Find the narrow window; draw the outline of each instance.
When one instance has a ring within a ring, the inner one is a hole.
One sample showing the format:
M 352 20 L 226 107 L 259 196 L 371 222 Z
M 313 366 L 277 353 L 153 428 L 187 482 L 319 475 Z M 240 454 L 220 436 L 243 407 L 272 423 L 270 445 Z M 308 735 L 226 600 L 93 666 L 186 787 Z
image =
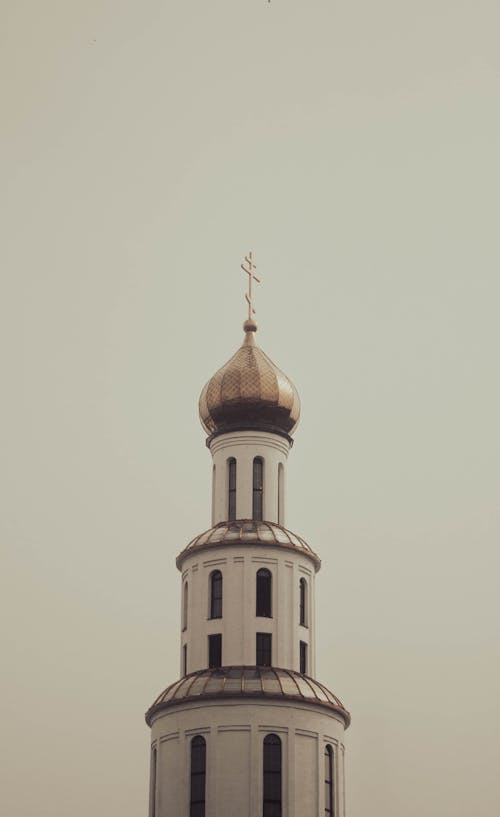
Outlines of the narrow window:
M 278 736 L 274 734 L 270 734 L 265 737 L 263 747 L 263 817 L 282 817 L 282 759 L 281 742 Z
M 151 760 L 150 785 L 150 813 L 151 817 L 156 817 L 156 788 L 157 766 L 157 751 L 156 747 L 152 749 Z
M 306 626 L 307 621 L 306 616 L 307 592 L 307 584 L 305 579 L 301 578 L 299 582 L 299 619 L 300 625 Z
M 261 521 L 263 518 L 263 460 L 260 456 L 253 459 L 253 492 L 252 515 L 252 520 Z
M 183 588 L 183 609 L 182 620 L 183 628 L 182 626 L 183 631 L 187 629 L 188 623 L 188 582 L 185 582 Z
M 221 571 L 217 570 L 210 573 L 210 618 L 222 618 L 222 575 Z
M 307 674 L 307 643 L 303 641 L 300 641 L 300 673 Z
M 269 633 L 256 633 L 256 666 L 272 666 L 272 635 Z
M 215 522 L 215 508 L 216 486 L 216 467 L 214 463 L 213 468 L 212 491 L 212 526 Z
M 233 522 L 236 518 L 236 459 L 231 457 L 228 461 L 228 520 Z
M 185 676 L 187 673 L 187 644 L 183 644 L 183 675 Z
M 272 574 L 268 569 L 262 568 L 257 571 L 256 578 L 256 616 L 263 617 L 272 617 Z
M 191 769 L 190 792 L 190 817 L 205 817 L 205 799 L 206 777 L 206 743 L 204 738 L 198 735 L 191 740 Z
M 333 758 L 333 750 L 330 744 L 325 747 L 324 758 L 324 773 L 325 795 L 325 817 L 334 817 L 334 794 L 333 773 L 334 769 Z
M 222 635 L 220 634 L 208 635 L 209 659 L 209 668 L 219 668 L 222 664 Z
M 284 468 L 283 463 L 279 463 L 278 468 L 278 525 L 284 525 Z

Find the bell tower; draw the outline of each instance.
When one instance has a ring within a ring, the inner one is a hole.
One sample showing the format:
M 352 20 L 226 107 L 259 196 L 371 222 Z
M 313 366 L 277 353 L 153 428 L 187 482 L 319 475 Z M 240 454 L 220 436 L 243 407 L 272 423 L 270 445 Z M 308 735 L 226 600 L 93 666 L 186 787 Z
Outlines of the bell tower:
M 212 458 L 212 527 L 194 538 L 179 554 L 176 563 L 181 575 L 180 677 L 160 694 L 145 715 L 151 731 L 150 817 L 345 817 L 343 736 L 351 717 L 338 698 L 315 678 L 315 583 L 321 560 L 305 541 L 285 527 L 285 483 L 287 459 L 300 414 L 300 401 L 295 387 L 256 344 L 252 297 L 255 264 L 250 253 L 242 267 L 249 277 L 248 308 L 243 343 L 233 356 L 204 386 L 199 401 L 200 417 Z

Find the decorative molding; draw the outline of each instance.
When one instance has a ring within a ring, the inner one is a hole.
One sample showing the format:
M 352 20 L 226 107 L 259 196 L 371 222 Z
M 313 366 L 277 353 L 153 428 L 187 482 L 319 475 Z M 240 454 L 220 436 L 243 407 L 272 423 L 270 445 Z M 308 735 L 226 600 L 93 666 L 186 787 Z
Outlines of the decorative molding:
M 211 734 L 211 727 L 205 726 L 206 727 L 201 727 L 190 729 L 184 731 L 184 737 L 190 737 L 194 736 L 198 734 Z
M 180 735 L 179 731 L 177 731 L 161 736 L 160 735 L 159 742 L 161 744 L 166 743 L 166 742 L 175 740 L 179 741 Z
M 220 564 L 226 564 L 228 560 L 227 557 L 224 557 L 220 556 L 222 557 L 217 557 L 209 560 L 203 561 L 202 566 L 205 567 L 209 567 Z
M 295 735 L 298 736 L 303 736 L 312 738 L 317 740 L 319 737 L 319 733 L 316 731 L 309 730 L 303 729 L 296 729 L 295 731 Z
M 258 725 L 258 733 L 270 733 L 283 734 L 288 736 L 289 732 L 289 727 L 282 727 L 274 725 Z
M 238 446 L 262 446 L 274 448 L 287 457 L 290 449 L 291 445 L 288 439 L 278 434 L 274 434 L 270 432 L 263 432 L 257 433 L 253 431 L 242 430 L 237 432 L 221 433 L 211 439 L 208 446 L 212 454 L 229 447 Z

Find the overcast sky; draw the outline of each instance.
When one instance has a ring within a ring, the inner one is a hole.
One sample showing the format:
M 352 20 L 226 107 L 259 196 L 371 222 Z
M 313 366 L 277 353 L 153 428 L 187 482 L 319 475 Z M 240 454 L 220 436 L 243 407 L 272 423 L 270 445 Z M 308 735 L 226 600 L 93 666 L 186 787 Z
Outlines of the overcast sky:
M 0 486 L 2 538 L 1 813 L 12 817 L 135 817 L 146 814 L 150 738 L 142 715 L 158 693 L 179 676 L 179 579 L 174 558 L 191 538 L 209 526 L 211 466 L 196 408 L 202 385 L 240 344 L 245 313 L 242 255 L 252 248 L 262 282 L 256 294 L 258 343 L 293 380 L 302 398 L 303 415 L 288 466 L 287 526 L 305 538 L 324 560 L 318 583 L 319 678 L 341 698 L 354 716 L 348 735 L 348 817 L 497 817 L 500 811 L 499 534 L 499 278 L 500 8 L 497 0 L 178 0 L 1 0 L 2 161 Z

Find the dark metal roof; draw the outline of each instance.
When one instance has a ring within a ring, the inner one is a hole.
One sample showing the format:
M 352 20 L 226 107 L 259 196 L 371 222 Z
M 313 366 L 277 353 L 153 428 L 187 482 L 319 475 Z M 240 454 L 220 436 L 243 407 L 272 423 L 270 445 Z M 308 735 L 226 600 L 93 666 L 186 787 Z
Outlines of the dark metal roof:
M 292 670 L 270 667 L 244 666 L 234 666 L 214 669 L 206 669 L 189 674 L 168 687 L 158 697 L 146 713 L 146 721 L 150 726 L 153 715 L 160 711 L 185 702 L 211 698 L 254 698 L 287 699 L 320 705 L 332 710 L 342 718 L 347 729 L 350 723 L 350 714 L 336 696 L 316 680 Z
M 184 558 L 195 551 L 211 547 L 226 545 L 237 546 L 250 544 L 255 545 L 279 547 L 295 551 L 300 551 L 314 561 L 316 572 L 321 567 L 321 561 L 309 545 L 299 536 L 273 522 L 249 520 L 237 520 L 232 522 L 226 521 L 222 522 L 194 538 L 177 557 L 176 564 L 180 570 Z

